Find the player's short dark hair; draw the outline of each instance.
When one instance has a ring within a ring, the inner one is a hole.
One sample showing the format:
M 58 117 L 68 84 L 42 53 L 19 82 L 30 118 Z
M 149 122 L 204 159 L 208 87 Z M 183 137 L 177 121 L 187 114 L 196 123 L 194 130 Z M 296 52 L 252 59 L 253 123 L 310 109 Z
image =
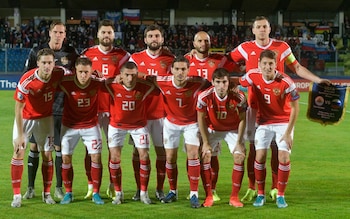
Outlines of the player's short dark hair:
M 55 26 L 60 25 L 61 25 L 65 27 L 65 32 L 66 30 L 66 26 L 63 22 L 59 21 L 54 21 L 50 24 L 49 28 L 50 32 Z
M 159 30 L 161 34 L 162 38 L 164 35 L 164 29 L 160 26 L 156 24 L 152 24 L 148 26 L 147 26 L 144 31 L 144 38 L 146 38 L 148 32 L 150 31 Z
M 267 58 L 274 59 L 276 62 L 277 55 L 274 51 L 266 49 L 267 50 L 263 50 L 260 55 L 259 60 L 260 60 L 265 57 Z
M 183 56 L 184 55 L 178 55 L 180 56 L 176 56 L 173 61 L 171 66 L 174 67 L 174 63 L 179 62 L 185 62 L 187 65 L 188 68 L 190 64 L 188 59 Z
M 256 16 L 254 20 L 254 21 L 267 20 L 269 20 L 264 16 L 258 15 L 260 16 Z
M 136 64 L 136 63 L 129 61 L 125 63 L 121 66 L 120 72 L 121 71 L 123 71 L 125 69 L 138 69 L 137 65 Z
M 212 75 L 212 81 L 214 81 L 214 79 L 219 78 L 225 77 L 229 78 L 230 77 L 229 72 L 230 71 L 228 71 L 224 68 L 219 68 L 215 69 Z
M 44 48 L 40 50 L 39 50 L 37 54 L 37 60 L 40 60 L 41 57 L 44 56 L 52 55 L 54 59 L 55 56 L 54 51 L 52 49 L 48 48 Z
M 87 57 L 78 57 L 75 62 L 75 66 L 81 65 L 86 66 L 92 66 L 92 61 Z
M 256 21 L 260 21 L 265 20 L 269 22 L 267 23 L 270 23 L 267 17 L 263 16 L 259 15 L 261 16 L 256 16 L 252 24 L 252 26 L 253 28 Z
M 113 21 L 108 19 L 105 19 L 99 22 L 98 30 L 100 30 L 101 27 L 104 26 L 111 26 L 115 32 L 115 28 L 114 23 Z

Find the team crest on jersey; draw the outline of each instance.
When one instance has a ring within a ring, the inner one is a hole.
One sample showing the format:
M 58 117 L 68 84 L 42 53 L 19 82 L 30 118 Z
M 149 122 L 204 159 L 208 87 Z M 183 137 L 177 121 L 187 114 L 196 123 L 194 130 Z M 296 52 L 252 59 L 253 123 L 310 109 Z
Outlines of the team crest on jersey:
M 167 66 L 168 66 L 166 62 L 162 61 L 160 61 L 160 64 L 161 68 L 167 68 Z
M 189 90 L 184 93 L 185 97 L 189 97 L 192 96 L 193 92 L 194 91 Z
M 215 67 L 216 66 L 214 61 L 213 60 L 209 60 L 208 63 L 209 66 L 211 67 Z
M 89 96 L 95 96 L 97 92 L 97 90 L 95 89 L 89 91 Z
M 114 63 L 117 63 L 118 61 L 118 57 L 116 56 L 112 56 L 112 58 L 111 58 Z
M 278 88 L 273 88 L 273 94 L 274 92 L 275 96 L 279 96 L 281 94 L 281 90 Z
M 60 61 L 63 66 L 68 65 L 69 61 L 68 57 L 66 56 L 62 57 L 61 57 Z
M 226 108 L 231 110 L 235 108 L 235 104 L 231 101 L 229 102 L 227 102 L 226 107 Z
M 141 100 L 143 95 L 142 94 L 141 92 L 137 91 L 135 94 L 135 99 L 137 100 Z
M 59 83 L 60 82 L 53 82 L 53 84 L 52 84 L 54 88 L 57 88 Z

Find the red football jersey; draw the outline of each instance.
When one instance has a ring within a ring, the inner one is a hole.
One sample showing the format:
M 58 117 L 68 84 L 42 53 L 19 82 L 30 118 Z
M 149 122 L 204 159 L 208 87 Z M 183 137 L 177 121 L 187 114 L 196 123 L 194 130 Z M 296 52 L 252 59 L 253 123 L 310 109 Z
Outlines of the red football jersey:
M 225 56 L 218 54 L 210 54 L 209 56 L 203 59 L 199 59 L 196 55 L 191 56 L 189 55 L 185 55 L 185 58 L 189 59 L 190 65 L 188 76 L 199 76 L 204 78 L 211 82 L 212 78 L 212 75 L 216 68 L 219 68 L 224 67 L 225 63 L 227 62 L 227 58 Z
M 174 56 L 166 54 L 162 54 L 155 56 L 151 55 L 146 49 L 142 51 L 137 53 L 132 54 L 130 60 L 131 61 L 136 63 L 138 67 L 138 71 L 145 74 L 150 75 L 161 76 L 170 75 L 171 66 Z M 163 100 L 161 96 L 154 96 L 148 104 L 147 111 L 147 119 L 152 120 L 161 118 L 165 117 L 165 113 L 163 104 Z
M 133 89 L 128 89 L 121 84 L 114 82 L 106 85 L 109 92 L 112 97 L 111 106 L 111 110 L 110 125 L 116 128 L 129 129 L 133 129 L 140 128 L 146 126 L 147 122 L 146 113 L 148 98 L 152 98 L 153 95 L 159 95 L 159 90 L 155 88 L 155 84 L 139 79 Z
M 104 78 L 111 78 L 120 73 L 120 69 L 123 64 L 129 60 L 130 54 L 126 51 L 120 48 L 113 47 L 111 50 L 106 52 L 100 49 L 98 45 L 88 48 L 82 52 L 82 56 L 85 56 L 91 59 L 92 63 L 92 68 L 97 71 L 101 72 Z M 99 100 L 99 105 L 98 112 L 109 112 L 110 98 L 109 93 L 98 92 Z
M 297 91 L 296 86 L 291 78 L 285 74 L 276 71 L 275 80 L 266 82 L 263 77 L 262 72 L 258 69 L 252 69 L 244 76 L 240 80 L 241 85 L 246 87 L 251 86 L 257 100 L 258 108 L 257 123 L 260 125 L 269 124 L 284 123 L 288 123 L 290 115 L 291 109 L 289 102 L 295 101 L 300 98 L 300 97 Z
M 98 96 L 97 94 L 101 87 L 104 86 L 104 80 L 92 77 L 90 82 L 84 86 L 80 86 L 75 75 L 72 76 L 64 77 L 60 85 L 60 89 L 65 93 L 64 100 L 64 108 L 62 120 L 62 124 L 70 128 L 78 129 L 81 128 L 89 128 L 95 126 L 98 122 L 97 112 L 98 110 Z
M 178 125 L 185 125 L 195 123 L 197 122 L 197 117 L 196 106 L 199 93 L 206 88 L 211 84 L 205 79 L 197 76 L 193 76 L 190 80 L 189 79 L 184 87 L 175 87 L 173 80 L 173 76 L 164 76 L 162 77 L 157 77 L 157 82 L 160 89 L 163 95 L 164 99 L 164 103 L 166 114 L 166 118 L 171 122 Z
M 197 111 L 203 112 L 207 114 L 206 118 L 207 126 L 213 130 L 220 131 L 225 131 L 238 130 L 239 122 L 240 122 L 239 113 L 246 111 L 247 107 L 247 102 L 244 93 L 240 91 L 239 93 L 230 92 L 223 98 L 218 97 L 215 91 L 215 87 L 212 86 L 201 93 L 198 98 L 197 107 L 196 106 Z
M 284 68 L 285 64 L 291 64 L 289 63 L 285 63 L 289 57 L 292 53 L 290 46 L 285 42 L 280 40 L 270 39 L 269 44 L 263 47 L 258 45 L 255 41 L 251 41 L 245 42 L 241 44 L 232 51 L 230 53 L 231 59 L 237 62 L 245 61 L 246 71 L 253 69 L 258 68 L 258 60 L 262 51 L 268 49 L 274 51 L 277 55 L 277 64 L 276 69 L 281 72 L 284 72 Z M 298 61 L 293 59 L 293 63 Z
M 69 70 L 59 66 L 55 66 L 53 70 L 52 74 L 49 80 L 45 81 L 38 77 L 38 68 L 32 69 L 23 74 L 18 84 L 14 95 L 14 99 L 25 104 L 23 111 L 23 119 L 37 119 L 53 115 L 52 114 L 52 110 L 54 99 L 54 94 L 57 88 L 60 81 L 65 74 L 72 74 Z
M 257 44 L 256 41 L 248 41 L 241 44 L 232 51 L 231 50 L 230 55 L 233 61 L 238 62 L 245 61 L 246 68 L 246 72 L 252 69 L 258 68 L 258 62 L 260 55 L 261 51 L 268 49 L 276 52 L 277 56 L 277 64 L 276 69 L 281 72 L 284 72 L 284 68 L 285 64 L 288 64 L 297 62 L 294 56 L 290 47 L 286 42 L 274 39 L 270 39 L 269 44 L 263 47 Z M 256 104 L 254 100 L 254 94 L 250 88 L 248 88 L 248 102 L 250 106 L 256 108 Z

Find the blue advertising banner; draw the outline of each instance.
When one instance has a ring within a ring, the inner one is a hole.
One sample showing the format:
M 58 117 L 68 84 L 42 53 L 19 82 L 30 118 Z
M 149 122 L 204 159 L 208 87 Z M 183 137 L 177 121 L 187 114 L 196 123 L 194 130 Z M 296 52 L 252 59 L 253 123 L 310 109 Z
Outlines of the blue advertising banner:
M 0 74 L 0 90 L 15 90 L 17 86 L 17 84 L 20 78 L 23 74 Z

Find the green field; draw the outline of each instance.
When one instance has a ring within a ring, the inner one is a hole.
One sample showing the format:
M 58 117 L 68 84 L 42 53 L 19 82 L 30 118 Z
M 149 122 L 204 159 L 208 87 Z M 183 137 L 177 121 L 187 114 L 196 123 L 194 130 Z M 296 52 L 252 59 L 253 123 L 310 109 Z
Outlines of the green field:
M 73 189 L 74 193 L 74 203 L 67 205 L 45 205 L 41 200 L 42 179 L 39 171 L 36 183 L 36 197 L 31 200 L 23 200 L 21 208 L 14 209 L 10 205 L 13 197 L 10 176 L 10 163 L 12 155 L 12 130 L 14 115 L 14 108 L 13 91 L 0 91 L 0 125 L 1 146 L 4 150 L 0 154 L 2 162 L 2 167 L 0 171 L 0 210 L 1 218 L 187 218 L 321 218 L 349 218 L 350 208 L 349 200 L 350 196 L 349 182 L 350 178 L 349 170 L 350 166 L 349 155 L 350 155 L 349 138 L 350 123 L 349 112 L 347 112 L 344 119 L 338 126 L 322 126 L 317 123 L 309 121 L 306 117 L 307 99 L 306 93 L 301 93 L 302 97 L 300 101 L 301 111 L 296 125 L 293 150 L 291 157 L 292 168 L 286 194 L 286 200 L 289 205 L 287 209 L 278 209 L 273 201 L 267 200 L 266 206 L 259 208 L 252 207 L 252 203 L 245 203 L 245 207 L 237 209 L 228 205 L 231 189 L 231 173 L 233 164 L 231 156 L 225 146 L 220 158 L 220 172 L 217 190 L 222 200 L 216 203 L 210 208 L 191 209 L 189 203 L 186 199 L 189 189 L 185 168 L 185 154 L 179 151 L 179 199 L 176 203 L 162 204 L 154 199 L 155 183 L 155 173 L 154 161 L 152 164 L 152 171 L 149 189 L 150 196 L 156 204 L 146 205 L 136 202 L 130 200 L 135 190 L 131 161 L 131 147 L 126 144 L 123 150 L 122 165 L 125 202 L 121 205 L 113 205 L 105 194 L 108 182 L 107 154 L 106 145 L 104 145 L 103 157 L 104 169 L 101 191 L 106 205 L 97 206 L 89 200 L 83 200 L 87 187 L 87 182 L 83 166 L 83 161 L 85 150 L 81 143 L 73 155 L 74 177 Z M 27 187 L 27 171 L 25 166 L 22 184 L 22 195 Z M 240 195 L 242 197 L 247 187 L 247 178 L 245 174 Z M 270 189 L 270 168 L 268 168 L 267 183 L 266 187 Z M 204 200 L 204 192 L 200 183 L 200 201 Z M 155 155 L 152 147 L 151 152 L 151 158 L 153 162 Z M 169 188 L 167 179 L 165 185 L 165 192 Z

